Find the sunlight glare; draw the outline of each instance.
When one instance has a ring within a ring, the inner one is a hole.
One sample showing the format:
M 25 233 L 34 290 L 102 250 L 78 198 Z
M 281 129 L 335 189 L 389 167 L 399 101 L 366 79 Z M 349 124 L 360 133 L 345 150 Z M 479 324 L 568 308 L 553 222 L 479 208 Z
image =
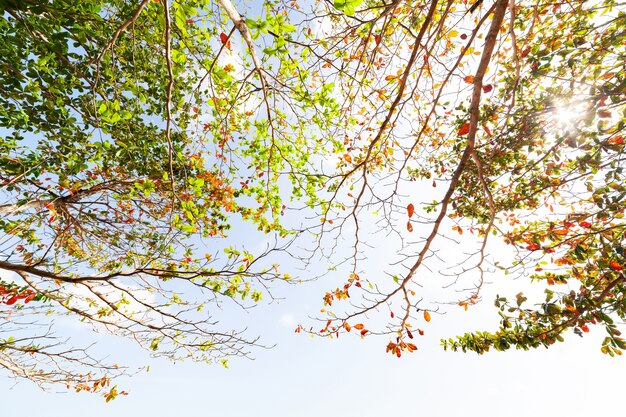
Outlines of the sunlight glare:
M 574 127 L 586 114 L 588 105 L 586 101 L 572 101 L 568 102 L 563 102 L 556 104 L 553 114 L 558 128 L 565 129 Z

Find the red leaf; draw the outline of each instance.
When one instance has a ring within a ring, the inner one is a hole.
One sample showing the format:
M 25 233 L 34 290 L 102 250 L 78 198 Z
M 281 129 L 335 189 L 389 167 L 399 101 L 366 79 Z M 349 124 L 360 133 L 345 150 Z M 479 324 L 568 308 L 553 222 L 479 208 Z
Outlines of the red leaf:
M 487 84 L 482 87 L 484 93 L 488 93 L 492 91 L 493 89 L 493 85 L 489 84 Z
M 419 336 L 423 336 L 424 335 L 424 331 L 420 329 L 418 329 L 418 333 L 421 335 Z
M 583 325 L 582 327 L 581 325 L 581 330 L 584 332 L 589 332 L 589 329 L 587 325 Z
M 470 130 L 470 123 L 468 122 L 466 122 L 459 128 L 458 135 L 461 136 L 468 134 Z
M 583 222 L 579 222 L 579 225 L 582 227 L 586 228 L 590 228 L 592 227 L 591 223 L 590 223 L 586 221 L 581 221 Z
M 414 213 L 414 206 L 411 202 L 407 207 L 407 209 L 408 217 L 411 218 Z
M 375 40 L 376 44 L 379 44 L 381 42 L 381 38 L 380 35 L 376 35 L 378 34 L 374 35 Z
M 17 296 L 13 296 L 11 297 L 5 301 L 5 304 L 10 305 L 14 304 L 18 299 L 18 297 Z
M 410 339 L 413 339 L 414 337 L 412 333 L 409 329 L 406 329 L 407 334 Z
M 361 330 L 360 334 L 363 336 L 369 331 L 366 329 L 362 329 L 364 330 Z
M 467 38 L 467 34 L 463 33 L 465 34 L 461 34 L 460 37 L 462 40 L 468 39 Z
M 408 221 L 407 224 L 407 229 L 410 233 L 411 232 L 413 231 L 413 227 L 410 221 Z
M 623 266 L 619 264 L 616 260 L 611 260 L 610 264 L 610 268 L 615 271 L 619 271 L 623 270 Z
M 541 246 L 538 244 L 534 243 L 530 243 L 525 249 L 533 251 L 541 249 Z
M 24 300 L 24 303 L 28 303 L 34 299 L 36 295 L 36 293 L 32 292 L 34 293 L 29 294 Z
M 221 33 L 220 35 L 220 39 L 222 43 L 222 44 L 226 44 L 228 41 L 229 37 L 225 33 Z

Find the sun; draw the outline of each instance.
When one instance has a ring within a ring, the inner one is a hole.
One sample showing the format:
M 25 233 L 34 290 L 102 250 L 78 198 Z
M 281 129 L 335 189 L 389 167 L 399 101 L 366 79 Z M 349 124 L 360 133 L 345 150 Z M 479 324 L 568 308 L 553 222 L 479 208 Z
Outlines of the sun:
M 553 115 L 557 128 L 568 130 L 575 127 L 581 119 L 584 119 L 588 111 L 588 102 L 579 100 L 577 101 L 565 101 L 557 102 L 553 111 Z

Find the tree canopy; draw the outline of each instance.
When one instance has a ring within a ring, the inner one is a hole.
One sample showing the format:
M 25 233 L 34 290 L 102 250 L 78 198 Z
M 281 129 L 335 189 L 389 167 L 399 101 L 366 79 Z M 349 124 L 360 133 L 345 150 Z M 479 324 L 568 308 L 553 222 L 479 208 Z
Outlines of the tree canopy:
M 124 369 L 101 361 L 55 332 L 52 319 L 68 315 L 99 329 L 132 339 L 157 355 L 214 362 L 247 355 L 258 339 L 218 325 L 215 309 L 226 302 L 246 308 L 271 297 L 272 286 L 294 281 L 279 265 L 287 256 L 308 264 L 325 260 L 329 290 L 323 297 L 321 324 L 302 323 L 296 330 L 332 337 L 343 333 L 386 334 L 387 352 L 398 356 L 418 349 L 417 337 L 435 314 L 467 309 L 480 301 L 484 282 L 510 275 L 531 280 L 544 291 L 542 298 L 503 295 L 494 300 L 501 327 L 442 340 L 443 348 L 481 353 L 494 349 L 549 347 L 570 330 L 582 336 L 594 324 L 608 330 L 601 351 L 612 356 L 626 348 L 617 323 L 626 317 L 626 241 L 623 127 L 626 120 L 626 5 L 613 0 L 556 2 L 511 0 L 479 1 L 267 1 L 255 4 L 200 0 L 82 0 L 2 0 L 0 59 L 0 270 L 0 365 L 12 375 L 46 384 L 62 383 L 78 390 L 98 391 Z M 267 234 L 266 250 L 250 251 L 243 235 Z M 393 257 L 370 261 L 386 244 L 398 249 Z M 432 295 L 424 286 L 447 288 Z M 108 400 L 118 391 L 105 389 Z

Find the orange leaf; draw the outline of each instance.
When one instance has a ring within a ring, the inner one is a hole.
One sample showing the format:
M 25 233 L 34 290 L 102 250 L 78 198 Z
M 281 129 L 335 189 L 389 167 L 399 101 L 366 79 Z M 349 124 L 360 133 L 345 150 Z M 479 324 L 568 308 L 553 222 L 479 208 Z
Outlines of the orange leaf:
M 541 249 L 541 246 L 538 244 L 534 243 L 530 243 L 525 249 L 533 251 Z
M 464 78 L 463 80 L 467 83 L 470 84 L 474 82 L 474 77 L 473 75 L 469 75 L 465 77 Z
M 351 327 L 349 323 L 348 322 L 344 322 L 343 326 L 347 332 L 350 332 L 351 331 Z
M 487 137 L 492 137 L 493 135 L 489 128 L 484 124 L 483 123 L 483 128 L 487 134 L 489 136 Z
M 353 327 L 358 330 L 362 330 L 364 329 L 364 325 L 359 323 L 359 324 L 354 325 Z
M 466 122 L 459 128 L 458 135 L 461 136 L 468 134 L 470 130 L 470 123 L 468 122 Z
M 587 325 L 583 325 L 582 327 L 581 325 L 581 330 L 584 332 L 589 332 L 589 329 Z
M 407 212 L 410 219 L 414 213 L 414 206 L 411 202 L 407 207 Z
M 623 270 L 622 264 L 621 266 L 616 260 L 611 260 L 610 264 L 610 268 L 615 271 L 619 271 Z
M 410 233 L 411 232 L 413 231 L 413 227 L 410 221 L 408 221 L 407 224 L 407 229 Z
M 388 75 L 385 77 L 385 81 L 389 81 L 393 80 L 397 78 L 395 75 Z
M 430 322 L 431 318 L 431 316 L 429 312 L 428 311 L 424 311 L 423 316 L 424 314 L 424 318 L 426 322 Z

